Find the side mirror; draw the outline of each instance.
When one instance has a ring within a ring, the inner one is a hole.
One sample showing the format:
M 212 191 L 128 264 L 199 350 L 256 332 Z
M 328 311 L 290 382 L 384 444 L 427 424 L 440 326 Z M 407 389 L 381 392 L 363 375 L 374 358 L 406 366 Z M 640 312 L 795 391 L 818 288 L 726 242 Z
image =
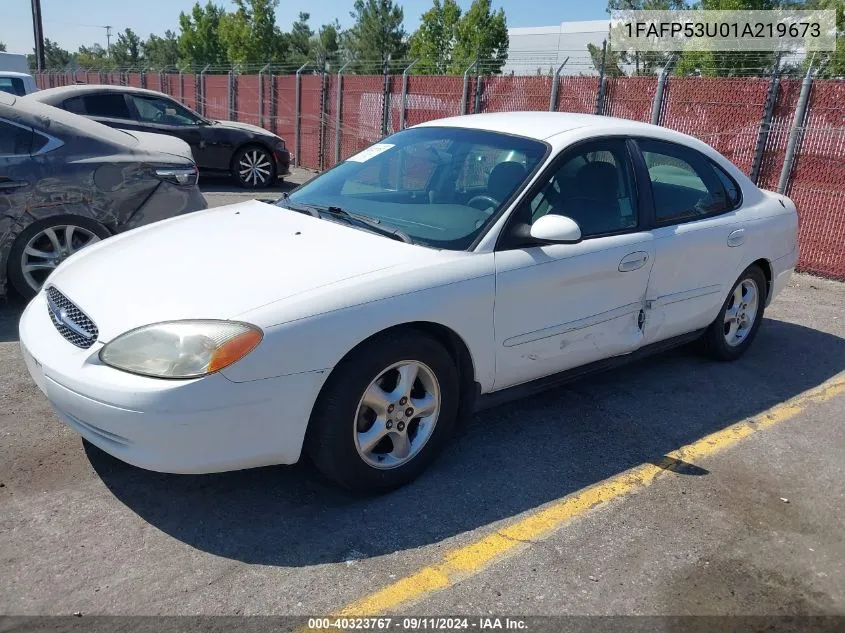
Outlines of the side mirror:
M 532 238 L 541 241 L 557 243 L 576 243 L 580 241 L 582 236 L 580 228 L 576 222 L 567 216 L 548 214 L 541 217 L 531 225 L 529 233 Z

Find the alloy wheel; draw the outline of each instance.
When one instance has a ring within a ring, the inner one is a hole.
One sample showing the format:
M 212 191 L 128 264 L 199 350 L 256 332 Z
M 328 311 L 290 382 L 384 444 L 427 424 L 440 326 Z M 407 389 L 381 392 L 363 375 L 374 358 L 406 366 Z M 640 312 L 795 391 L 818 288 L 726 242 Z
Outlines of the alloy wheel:
M 752 329 L 757 316 L 759 299 L 759 291 L 756 283 L 753 279 L 745 278 L 737 285 L 733 292 L 729 303 L 725 311 L 724 324 L 724 332 L 725 340 L 729 346 L 736 347 L 744 341 Z
M 269 155 L 264 150 L 253 148 L 244 152 L 238 163 L 238 176 L 241 182 L 253 187 L 261 185 L 265 185 L 269 181 L 272 170 L 272 166 Z
M 373 380 L 365 391 L 359 403 L 354 420 L 354 433 L 355 445 L 359 455 L 368 465 L 380 469 L 396 468 L 408 462 L 418 454 L 432 435 L 440 413 L 441 399 L 439 383 L 433 371 L 426 365 L 418 361 L 407 360 L 393 364 L 384 370 Z
M 100 241 L 100 237 L 88 229 L 73 225 L 58 225 L 45 228 L 30 239 L 25 246 L 21 259 L 21 269 L 24 279 L 31 288 L 37 292 L 51 272 L 66 259 L 77 251 L 95 242 Z

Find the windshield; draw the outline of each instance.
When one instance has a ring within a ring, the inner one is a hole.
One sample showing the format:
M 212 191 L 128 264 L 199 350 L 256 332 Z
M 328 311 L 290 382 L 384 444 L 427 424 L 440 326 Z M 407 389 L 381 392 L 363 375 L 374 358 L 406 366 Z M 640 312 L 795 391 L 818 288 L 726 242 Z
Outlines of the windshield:
M 399 132 L 364 150 L 303 186 L 277 203 L 281 206 L 307 205 L 322 208 L 333 207 L 377 221 L 381 227 L 398 229 L 415 243 L 452 250 L 465 250 L 491 220 L 495 214 L 536 168 L 546 153 L 546 144 L 535 140 L 487 131 L 448 127 L 421 127 Z

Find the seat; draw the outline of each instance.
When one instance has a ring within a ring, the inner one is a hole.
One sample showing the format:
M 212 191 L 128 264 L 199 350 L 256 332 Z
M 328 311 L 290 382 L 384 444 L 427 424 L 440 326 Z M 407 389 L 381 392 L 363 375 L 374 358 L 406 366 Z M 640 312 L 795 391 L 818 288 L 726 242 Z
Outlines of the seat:
M 488 180 L 487 189 L 488 195 L 500 202 L 504 202 L 524 179 L 526 175 L 525 167 L 521 163 L 513 161 L 505 161 L 495 166 L 490 173 Z
M 584 235 L 598 234 L 617 230 L 621 228 L 621 215 L 618 196 L 619 178 L 617 167 L 613 164 L 605 161 L 593 161 L 584 165 L 577 171 L 574 179 L 577 189 L 565 192 L 563 203 L 551 212 L 569 217 L 576 221 Z

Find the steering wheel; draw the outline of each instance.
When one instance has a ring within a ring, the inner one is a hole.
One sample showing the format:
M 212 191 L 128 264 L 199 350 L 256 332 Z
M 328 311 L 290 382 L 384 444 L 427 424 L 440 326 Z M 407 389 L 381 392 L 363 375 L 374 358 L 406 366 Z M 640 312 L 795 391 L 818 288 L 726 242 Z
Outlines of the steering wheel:
M 154 114 L 153 119 L 154 122 L 159 122 L 163 120 L 164 118 L 164 112 L 159 110 Z
M 500 205 L 499 201 L 488 195 L 481 194 L 475 196 L 468 201 L 467 205 L 486 212 L 492 205 L 494 209 Z M 484 207 L 474 204 L 479 202 L 487 203 Z

